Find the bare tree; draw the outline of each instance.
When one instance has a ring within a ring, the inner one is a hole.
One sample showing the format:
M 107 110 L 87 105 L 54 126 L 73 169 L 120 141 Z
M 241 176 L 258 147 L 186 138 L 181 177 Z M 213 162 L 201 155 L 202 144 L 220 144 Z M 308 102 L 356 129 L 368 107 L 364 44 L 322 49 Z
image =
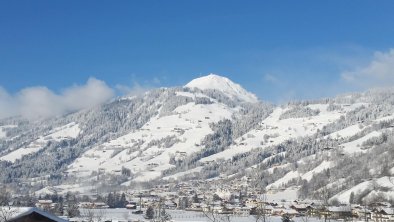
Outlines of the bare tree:
M 10 192 L 4 187 L 0 189 L 0 222 L 7 222 L 18 213 L 18 211 L 17 209 L 10 206 L 11 196 Z
M 7 222 L 12 218 L 18 213 L 18 210 L 15 208 L 13 208 L 9 206 L 4 206 L 0 207 L 0 222 Z
M 322 202 L 320 212 L 321 215 L 323 215 L 324 219 L 325 222 L 327 221 L 328 215 L 328 209 L 329 203 L 330 193 L 326 186 L 323 186 L 317 193 L 318 197 Z
M 231 222 L 231 215 L 227 214 L 221 214 L 216 210 L 214 209 L 214 205 L 212 202 L 208 202 L 206 205 L 208 206 L 202 210 L 204 217 L 205 217 L 211 222 Z
M 160 198 L 159 202 L 157 203 L 155 207 L 156 209 L 155 217 L 154 221 L 163 222 L 170 221 L 172 217 L 171 216 L 171 215 L 166 212 L 165 209 L 165 202 L 163 198 Z
M 66 196 L 66 202 L 67 206 L 66 210 L 67 214 L 70 218 L 75 217 L 80 215 L 77 199 L 76 199 L 75 195 L 71 194 L 72 193 L 67 193 Z
M 90 208 L 86 208 L 82 210 L 81 211 L 81 215 L 84 220 L 88 222 L 103 222 L 105 219 L 106 213 L 104 209 L 96 209 Z
M 81 217 L 88 222 L 93 222 L 94 220 L 94 212 L 92 208 L 84 208 L 86 209 L 81 209 Z
M 266 206 L 267 200 L 266 193 L 264 189 L 262 189 L 261 193 L 260 198 L 254 211 L 254 217 L 256 222 L 268 222 L 269 220 L 268 214 L 267 211 L 267 204 Z

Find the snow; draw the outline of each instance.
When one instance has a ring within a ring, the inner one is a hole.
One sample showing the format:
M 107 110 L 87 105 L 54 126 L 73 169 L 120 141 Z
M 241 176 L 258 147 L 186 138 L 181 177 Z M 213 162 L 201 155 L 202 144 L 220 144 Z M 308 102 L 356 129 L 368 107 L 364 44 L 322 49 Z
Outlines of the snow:
M 333 139 L 340 137 L 345 138 L 347 138 L 353 136 L 362 131 L 365 127 L 361 125 L 357 124 L 353 125 L 343 129 L 336 132 L 334 132 L 324 137 L 324 138 L 328 138 L 329 137 Z
M 203 77 L 197 78 L 185 85 L 185 87 L 192 88 L 197 88 L 203 90 L 209 89 L 216 90 L 220 91 L 227 95 L 231 98 L 237 98 L 247 102 L 255 103 L 258 102 L 258 98 L 253 94 L 248 92 L 240 86 L 240 85 L 233 82 L 229 79 L 225 77 L 219 76 L 214 74 L 210 74 L 208 75 Z
M 213 132 L 210 127 L 210 123 L 217 122 L 223 119 L 230 119 L 237 108 L 229 108 L 223 104 L 218 103 L 208 104 L 201 104 L 190 103 L 177 107 L 174 111 L 174 115 L 152 117 L 142 128 L 129 133 L 125 135 L 93 148 L 84 153 L 81 157 L 77 158 L 69 167 L 68 172 L 73 173 L 78 177 L 89 176 L 91 172 L 101 170 L 106 173 L 116 174 L 120 174 L 122 167 L 130 169 L 135 176 L 133 180 L 140 182 L 152 180 L 161 177 L 163 171 L 175 167 L 169 163 L 171 156 L 182 158 L 200 150 L 204 147 L 200 145 L 203 138 Z M 180 140 L 168 147 L 149 144 L 150 142 L 160 140 L 169 137 L 173 137 Z
M 380 178 L 363 182 L 351 188 L 336 195 L 331 198 L 331 200 L 336 199 L 340 202 L 343 203 L 349 203 L 349 199 L 352 192 L 355 194 L 357 194 L 361 193 L 366 190 L 372 190 L 375 186 L 382 187 L 383 187 L 389 190 L 388 191 L 382 193 L 388 194 L 392 197 L 394 197 L 394 183 L 391 181 L 394 181 L 394 178 L 385 177 L 381 177 L 383 178 Z
M 144 218 L 144 214 L 133 214 L 132 211 L 124 208 L 117 208 L 115 209 L 90 209 L 89 211 L 94 213 L 96 215 L 103 215 L 101 221 L 105 221 L 109 220 L 114 222 L 127 221 L 150 221 Z M 178 222 L 207 222 L 211 221 L 201 212 L 192 211 L 172 210 L 165 210 L 171 217 L 171 221 Z M 247 222 L 253 222 L 257 220 L 253 215 L 247 216 L 237 216 L 231 215 L 228 221 Z M 281 222 L 282 218 L 279 216 L 271 216 L 266 218 L 269 222 Z M 291 218 L 296 222 L 303 222 L 304 218 L 300 217 Z M 320 219 L 311 217 L 307 221 L 313 222 L 317 222 L 321 221 Z M 225 221 L 224 218 L 220 218 L 221 215 L 217 215 L 217 220 L 220 221 Z M 82 216 L 87 214 L 84 209 L 80 209 Z M 145 213 L 146 209 L 142 208 Z M 330 219 L 334 222 L 335 220 Z M 223 215 L 224 217 L 227 215 Z
M 50 140 L 61 141 L 65 139 L 71 138 L 75 138 L 80 134 L 81 130 L 78 124 L 74 122 L 72 122 L 68 124 L 61 127 L 58 127 L 52 130 L 50 134 L 44 137 L 45 138 L 40 140 Z
M 375 120 L 375 122 L 379 122 L 390 121 L 394 119 L 394 116 L 392 115 L 388 115 L 390 116 L 386 116 Z
M 175 179 L 175 180 L 180 178 L 181 177 L 188 175 L 197 173 L 201 172 L 201 171 L 203 167 L 196 167 L 196 168 L 182 172 L 181 172 L 168 176 L 161 178 L 164 180 Z
M 37 144 L 30 144 L 32 145 L 22 148 L 18 149 L 4 156 L 0 157 L 0 160 L 5 161 L 15 162 L 18 159 L 22 158 L 22 156 L 34 153 L 39 151 L 42 147 L 41 147 Z
M 275 188 L 279 188 L 284 186 L 293 179 L 295 179 L 301 176 L 299 172 L 295 171 L 290 171 L 283 177 L 273 183 L 268 185 L 266 188 L 268 189 Z
M 6 138 L 6 129 L 9 128 L 14 128 L 18 126 L 14 125 L 3 125 L 5 126 L 0 126 L 0 139 Z
M 53 129 L 48 135 L 42 136 L 36 140 L 32 142 L 26 146 L 15 150 L 1 157 L 0 156 L 0 160 L 14 162 L 18 159 L 20 159 L 25 155 L 32 154 L 37 152 L 43 148 L 47 143 L 49 141 L 55 140 L 56 141 L 61 141 L 70 138 L 76 138 L 79 134 L 81 130 L 79 129 L 79 125 L 74 122 L 73 122 L 66 125 L 59 127 Z
M 6 133 L 3 127 L 0 127 L 0 139 L 5 138 L 6 137 Z
M 87 195 L 90 194 L 95 194 L 97 193 L 96 186 L 89 186 L 77 184 L 62 184 L 64 185 L 52 186 L 48 186 L 41 189 L 35 192 L 35 196 L 43 196 L 47 194 L 55 194 L 64 195 L 68 193 L 69 192 L 78 193 L 82 193 Z
M 266 196 L 267 201 L 272 202 L 280 202 L 283 200 L 290 201 L 297 200 L 298 198 L 298 188 L 292 187 L 289 188 L 281 190 L 277 190 L 273 189 L 274 190 L 268 190 L 267 194 L 265 194 Z
M 333 162 L 329 161 L 322 161 L 318 166 L 304 174 L 302 174 L 297 171 L 291 171 L 286 174 L 286 175 L 272 183 L 267 186 L 267 189 L 277 189 L 286 186 L 287 183 L 294 179 L 300 178 L 309 181 L 312 179 L 313 175 L 321 172 L 326 169 L 333 167 Z M 270 168 L 269 167 L 268 172 L 273 173 L 274 168 Z M 278 167 L 284 168 L 284 166 L 280 166 Z M 289 164 L 284 165 L 288 167 Z
M 374 131 L 356 140 L 346 143 L 340 145 L 340 147 L 343 147 L 344 152 L 350 154 L 358 152 L 364 152 L 368 151 L 364 149 L 363 150 L 361 145 L 366 141 L 374 137 L 378 137 L 382 135 L 382 132 L 376 131 Z
M 312 170 L 304 174 L 303 174 L 301 178 L 305 180 L 310 181 L 312 179 L 313 175 L 321 172 L 326 169 L 333 167 L 333 162 L 329 161 L 323 161 L 321 164 Z
M 271 174 L 273 174 L 275 169 L 280 169 L 285 168 L 291 165 L 289 163 L 285 163 L 287 164 L 284 164 L 277 166 L 272 167 L 265 170 L 266 171 Z
M 201 93 L 197 93 L 185 92 L 179 91 L 175 93 L 177 96 L 181 96 L 193 98 L 208 98 L 213 99 Z
M 252 130 L 236 140 L 234 145 L 232 145 L 227 149 L 222 152 L 206 157 L 200 160 L 202 162 L 207 162 L 219 159 L 223 159 L 227 160 L 238 154 L 244 153 L 250 151 L 255 148 L 258 148 L 263 150 L 269 146 L 278 145 L 290 139 L 312 135 L 323 128 L 326 125 L 339 119 L 342 114 L 340 111 L 327 111 L 327 104 L 315 104 L 309 106 L 314 109 L 319 109 L 320 111 L 319 115 L 303 118 L 296 118 L 280 119 L 281 114 L 287 111 L 287 108 L 276 108 L 266 119 L 262 120 L 259 128 Z M 262 138 L 266 135 L 270 136 L 267 142 Z M 346 108 L 349 110 L 353 109 L 358 106 L 354 105 Z M 253 135 L 248 138 L 248 134 Z

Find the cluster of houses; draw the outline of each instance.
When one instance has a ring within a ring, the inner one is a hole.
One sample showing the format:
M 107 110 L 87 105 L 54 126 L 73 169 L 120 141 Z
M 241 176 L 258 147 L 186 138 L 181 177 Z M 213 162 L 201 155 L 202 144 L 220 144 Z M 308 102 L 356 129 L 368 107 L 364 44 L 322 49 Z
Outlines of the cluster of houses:
M 125 203 L 124 208 L 129 209 L 131 213 L 137 213 L 142 214 L 150 207 L 161 209 L 189 211 L 205 213 L 223 214 L 241 216 L 259 215 L 271 216 L 308 217 L 337 220 L 348 220 L 358 218 L 356 220 L 382 222 L 394 222 L 394 206 L 387 203 L 375 203 L 368 206 L 353 205 L 329 206 L 322 204 L 321 201 L 277 200 L 268 199 L 266 196 L 270 191 L 263 192 L 256 188 L 249 186 L 247 177 L 238 181 L 234 179 L 230 184 L 223 181 L 205 181 L 197 180 L 189 182 L 179 183 L 169 183 L 165 185 L 159 185 L 151 189 L 143 190 L 125 190 L 127 203 Z M 90 202 L 79 202 L 77 207 L 87 209 L 104 209 L 109 208 L 108 204 L 102 201 L 94 201 Z M 37 200 L 36 207 L 44 210 L 53 209 L 57 206 L 51 200 Z

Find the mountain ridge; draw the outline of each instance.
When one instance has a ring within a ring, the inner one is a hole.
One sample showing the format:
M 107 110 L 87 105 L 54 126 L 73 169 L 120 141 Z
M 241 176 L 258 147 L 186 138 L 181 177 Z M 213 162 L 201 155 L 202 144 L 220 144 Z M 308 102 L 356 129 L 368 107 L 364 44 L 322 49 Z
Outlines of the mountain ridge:
M 220 91 L 232 98 L 238 98 L 244 101 L 249 102 L 255 103 L 258 102 L 258 98 L 253 94 L 249 92 L 248 92 L 238 84 L 234 83 L 229 79 L 212 73 L 208 75 L 194 79 L 185 85 L 184 87 L 194 88 L 198 88 L 202 90 L 211 89 Z
M 296 187 L 300 198 L 315 198 L 320 189 L 330 189 L 332 199 L 345 202 L 349 192 L 354 188 L 363 195 L 364 190 L 358 191 L 357 185 L 372 177 L 382 182 L 394 173 L 394 165 L 387 159 L 370 161 L 371 170 L 362 171 L 365 167 L 361 161 L 376 156 L 381 157 L 394 155 L 390 144 L 394 144 L 392 127 L 394 123 L 394 93 L 390 91 L 370 91 L 314 101 L 291 102 L 280 107 L 259 101 L 250 103 L 236 97 L 219 87 L 202 89 L 187 86 L 181 87 L 154 89 L 144 94 L 126 99 L 120 98 L 92 109 L 79 111 L 62 117 L 33 122 L 16 118 L 0 119 L 0 165 L 4 169 L 0 174 L 1 184 L 12 186 L 18 192 L 35 192 L 41 194 L 55 191 L 61 193 L 71 191 L 89 194 L 100 189 L 107 193 L 109 185 L 112 189 L 121 189 L 138 184 L 165 183 L 173 181 L 202 180 L 206 181 L 221 180 L 229 182 L 246 175 L 265 188 L 274 190 Z M 382 188 L 374 190 L 390 197 L 390 192 Z M 352 172 L 354 178 L 348 177 L 344 172 Z M 360 198 L 375 198 L 372 194 Z M 226 82 L 223 76 L 219 80 Z M 15 184 L 24 183 L 22 187 Z M 339 186 L 339 181 L 345 185 Z

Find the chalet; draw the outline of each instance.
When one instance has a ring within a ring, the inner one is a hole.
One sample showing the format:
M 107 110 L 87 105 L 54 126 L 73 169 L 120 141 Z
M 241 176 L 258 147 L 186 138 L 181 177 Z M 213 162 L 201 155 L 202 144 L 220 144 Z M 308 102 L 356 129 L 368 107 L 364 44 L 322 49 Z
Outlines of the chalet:
M 109 208 L 109 207 L 106 203 L 102 202 L 81 202 L 77 205 L 81 208 L 98 209 L 102 209 Z
M 272 215 L 283 216 L 281 215 L 297 216 L 299 215 L 299 211 L 298 213 L 296 210 L 289 208 L 282 207 L 279 207 L 272 209 Z
M 394 208 L 390 208 L 384 207 L 382 208 L 373 210 L 371 214 L 371 218 L 373 221 L 380 222 L 390 222 L 394 221 Z
M 168 209 L 172 209 L 173 210 L 177 208 L 177 204 L 175 202 L 168 200 L 164 202 L 165 208 Z
M 313 209 L 310 205 L 304 204 L 292 204 L 290 208 L 291 208 L 299 212 L 300 213 L 304 214 L 312 210 Z
M 93 204 L 94 208 L 101 209 L 109 208 L 109 207 L 106 203 L 102 202 L 94 202 Z
M 51 214 L 43 211 L 37 208 L 25 207 L 18 208 L 14 207 L 2 207 L 1 211 L 3 212 L 3 217 L 5 214 L 9 218 L 3 218 L 8 222 L 69 222 L 66 220 Z
M 370 210 L 365 207 L 359 206 L 357 205 L 352 208 L 352 212 L 353 216 L 355 216 L 356 217 L 364 220 L 371 219 L 371 212 L 372 214 L 371 210 Z
M 136 209 L 137 207 L 137 203 L 135 202 L 128 202 L 130 203 L 126 204 L 125 208 L 126 206 L 126 209 Z
M 198 211 L 202 210 L 202 204 L 200 203 L 192 203 L 190 208 L 189 209 L 189 210 Z
M 352 210 L 350 206 L 341 206 L 339 207 L 328 207 L 328 211 L 331 218 L 336 219 L 341 219 L 350 218 L 354 215 L 352 215 Z
M 250 215 L 251 208 L 247 207 L 237 207 L 233 208 L 233 214 L 236 215 L 241 216 L 245 216 L 245 217 Z
M 55 207 L 55 205 L 52 200 L 47 200 L 43 199 L 41 200 L 37 200 L 39 201 L 35 204 L 37 208 L 44 209 L 51 209 Z

